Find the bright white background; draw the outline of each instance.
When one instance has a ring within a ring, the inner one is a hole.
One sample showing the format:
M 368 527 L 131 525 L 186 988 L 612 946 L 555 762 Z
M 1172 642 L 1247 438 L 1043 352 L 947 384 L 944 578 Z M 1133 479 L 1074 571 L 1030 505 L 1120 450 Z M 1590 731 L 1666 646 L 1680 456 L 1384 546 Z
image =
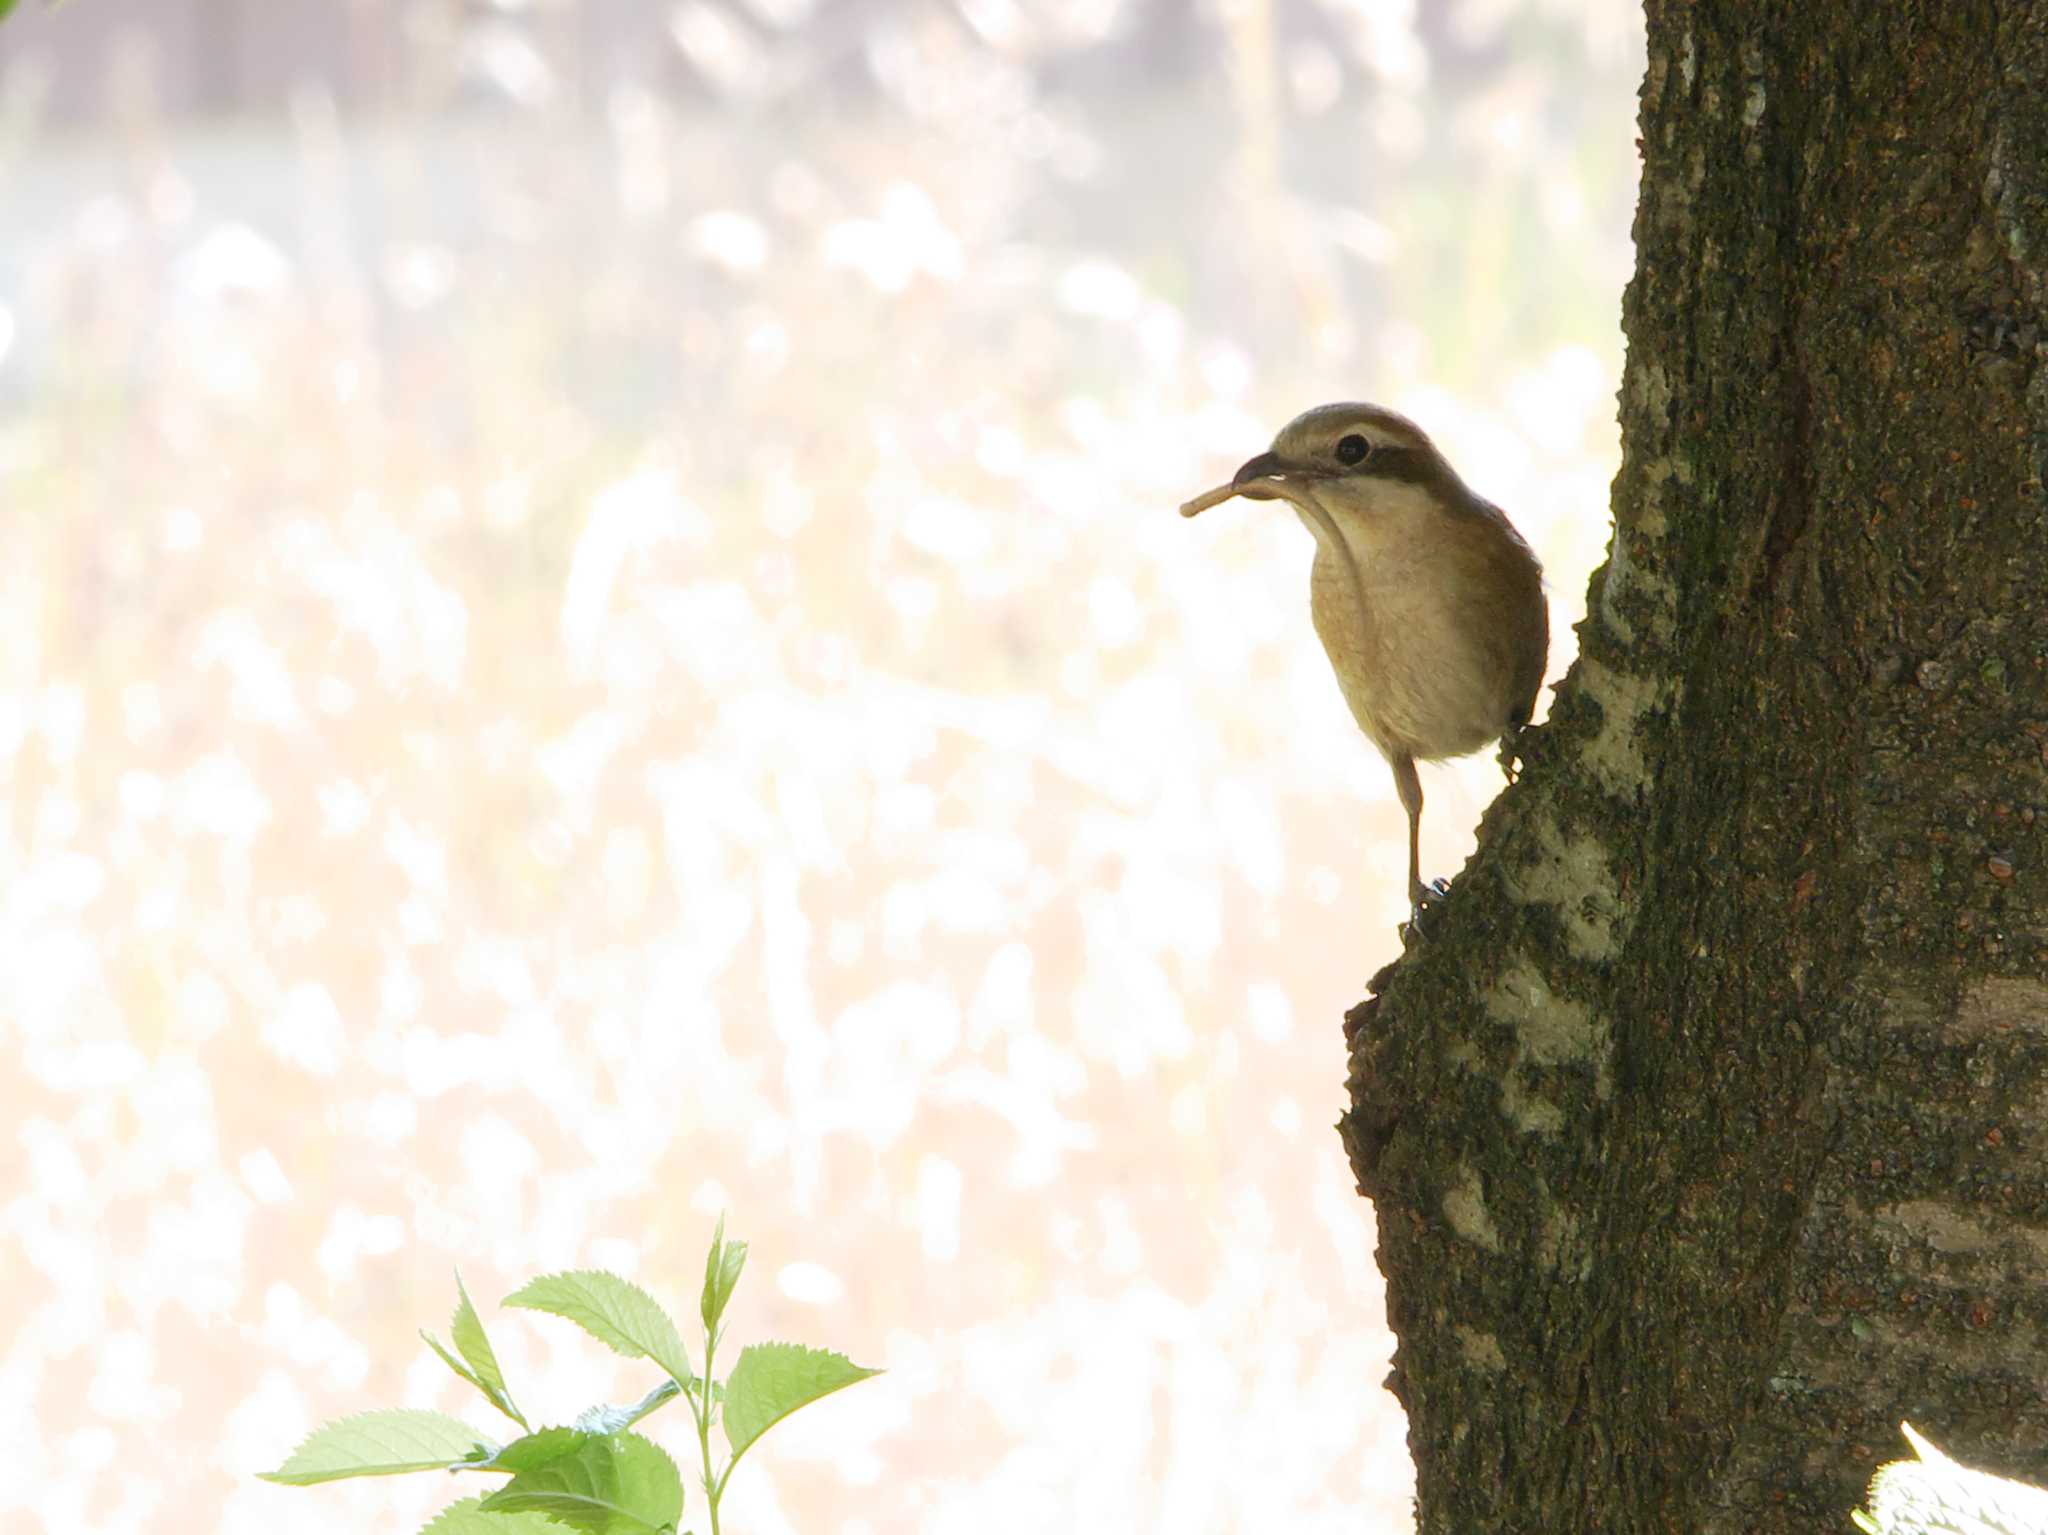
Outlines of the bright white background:
M 827 1344 L 889 1372 L 776 1432 L 733 1483 L 730 1531 L 1398 1530 L 1411 1487 L 1372 1233 L 1331 1126 L 1342 1106 L 1341 1014 L 1396 946 L 1405 826 L 1384 768 L 1348 720 L 1306 620 L 1307 534 L 1273 505 L 1173 515 L 1310 403 L 1370 397 L 1412 413 L 1536 543 L 1550 570 L 1556 676 L 1605 534 L 1641 41 L 1625 0 L 1247 1 L 1174 21 L 1125 1 L 675 8 L 638 76 L 565 84 L 554 6 L 421 6 L 448 24 L 405 33 L 406 88 L 364 113 L 302 91 L 288 112 L 194 119 L 162 110 L 146 45 L 107 48 L 103 107 L 63 123 L 40 113 L 38 59 L 95 7 L 25 4 L 0 33 L 0 1436 L 0 1505 L 18 1528 L 86 1532 L 412 1529 L 452 1493 L 436 1476 L 290 1490 L 253 1481 L 321 1420 L 377 1405 L 433 1405 L 502 1431 L 413 1336 L 445 1325 L 459 1262 L 528 1413 L 555 1419 L 651 1383 L 567 1325 L 495 1305 L 539 1269 L 613 1267 L 689 1314 L 714 1216 L 754 1245 L 734 1332 Z M 1488 758 L 1425 771 L 1427 871 L 1455 874 L 1499 774 Z M 647 1426 L 681 1452 L 677 1412 Z

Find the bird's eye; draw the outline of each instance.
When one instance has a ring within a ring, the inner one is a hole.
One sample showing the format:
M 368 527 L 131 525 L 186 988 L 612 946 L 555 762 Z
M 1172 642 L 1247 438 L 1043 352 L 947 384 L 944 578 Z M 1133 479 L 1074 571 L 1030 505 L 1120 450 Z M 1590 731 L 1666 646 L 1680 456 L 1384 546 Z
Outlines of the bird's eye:
M 1371 444 L 1364 436 L 1355 433 L 1347 435 L 1340 439 L 1336 446 L 1335 453 L 1338 460 L 1344 465 L 1351 466 L 1362 462 L 1371 452 Z

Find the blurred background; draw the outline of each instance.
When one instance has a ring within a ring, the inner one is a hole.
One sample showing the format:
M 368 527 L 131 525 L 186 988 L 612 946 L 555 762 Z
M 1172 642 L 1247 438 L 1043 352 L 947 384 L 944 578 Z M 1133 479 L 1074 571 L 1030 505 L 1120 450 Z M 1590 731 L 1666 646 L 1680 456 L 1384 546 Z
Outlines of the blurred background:
M 528 1414 L 555 1420 L 652 1383 L 566 1324 L 495 1305 L 537 1270 L 613 1267 L 689 1314 L 717 1212 L 754 1248 L 733 1332 L 826 1344 L 889 1372 L 778 1430 L 732 1484 L 733 1532 L 1402 1530 L 1411 1486 L 1373 1241 L 1332 1125 L 1342 1105 L 1341 1014 L 1396 947 L 1406 848 L 1388 773 L 1347 716 L 1306 618 L 1309 535 L 1274 503 L 1174 515 L 1311 403 L 1370 398 L 1413 414 L 1535 542 L 1549 569 L 1557 677 L 1606 535 L 1642 41 L 1632 0 L 74 0 L 26 0 L 0 30 L 0 1383 L 1 1505 L 16 1528 L 84 1532 L 411 1530 L 464 1485 L 433 1476 L 290 1490 L 252 1481 L 321 1420 L 377 1405 L 435 1406 L 504 1432 L 414 1337 L 446 1326 L 458 1261 Z M 1489 757 L 1426 770 L 1425 873 L 1456 874 L 1500 774 Z M 680 1451 L 676 1412 L 646 1425 Z

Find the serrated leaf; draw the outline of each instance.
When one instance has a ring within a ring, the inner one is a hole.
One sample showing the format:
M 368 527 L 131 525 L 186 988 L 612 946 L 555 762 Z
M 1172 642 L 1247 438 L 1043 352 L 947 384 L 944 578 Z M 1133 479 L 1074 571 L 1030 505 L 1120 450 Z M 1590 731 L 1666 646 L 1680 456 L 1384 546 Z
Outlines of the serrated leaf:
M 621 1355 L 650 1358 L 681 1384 L 691 1379 L 687 1355 L 677 1329 L 665 1310 L 646 1291 L 624 1279 L 604 1271 L 570 1271 L 536 1278 L 507 1299 L 504 1304 L 543 1311 L 571 1320 Z
M 842 1354 L 788 1343 L 769 1343 L 745 1347 L 725 1383 L 723 1421 L 734 1461 L 772 1426 L 803 1406 L 880 1372 L 853 1364 Z
M 515 1477 L 507 1486 L 485 1498 L 480 1506 L 487 1513 L 537 1513 L 586 1535 L 658 1535 L 673 1530 L 683 1508 L 681 1475 L 672 1459 L 648 1439 L 629 1433 L 606 1436 L 584 1436 L 574 1449 Z
M 449 1323 L 454 1344 L 471 1371 L 468 1377 L 496 1408 L 524 1428 L 530 1427 L 511 1399 L 493 1349 L 457 1270 L 458 1304 Z
M 496 1513 L 483 1511 L 481 1496 L 461 1500 L 448 1506 L 419 1531 L 419 1535 L 562 1535 L 561 1527 L 543 1515 L 531 1513 Z
M 423 1329 L 418 1329 L 418 1335 L 457 1376 L 472 1386 L 488 1399 L 490 1393 L 483 1383 L 464 1362 L 457 1358 L 432 1334 Z
M 549 1427 L 507 1443 L 486 1463 L 488 1469 L 501 1469 L 519 1473 L 527 1472 L 571 1452 L 592 1436 L 569 1427 Z
M 309 1485 L 346 1478 L 397 1474 L 450 1467 L 471 1460 L 484 1441 L 467 1423 L 439 1413 L 412 1408 L 370 1412 L 336 1420 L 315 1430 L 276 1471 L 260 1473 L 263 1479 L 287 1485 Z
M 1920 1458 L 1888 1462 L 1877 1470 L 1864 1497 L 1869 1507 L 1852 1515 L 1862 1530 L 1890 1535 L 1935 1531 L 2048 1531 L 2048 1490 L 1970 1467 L 1955 1460 L 1906 1421 L 1900 1430 Z
M 707 1334 L 716 1334 L 724 1311 L 735 1289 L 746 1259 L 748 1245 L 742 1241 L 726 1242 L 724 1235 L 724 1215 L 721 1213 L 707 1257 L 706 1272 L 700 1303 L 700 1312 Z

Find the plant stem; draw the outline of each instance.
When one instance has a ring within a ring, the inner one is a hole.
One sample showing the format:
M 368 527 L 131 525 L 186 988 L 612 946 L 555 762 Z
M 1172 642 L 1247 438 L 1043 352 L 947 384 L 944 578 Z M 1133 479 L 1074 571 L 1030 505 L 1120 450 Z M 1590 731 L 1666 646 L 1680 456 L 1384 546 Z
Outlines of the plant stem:
M 699 1387 L 697 1416 L 703 1473 L 703 1482 L 708 1506 L 710 1535 L 720 1535 L 719 1500 L 722 1484 L 713 1477 L 710 1443 L 710 1432 L 713 1403 L 713 1358 L 717 1340 L 714 1332 L 707 1328 L 705 1339 L 704 1368 Z

